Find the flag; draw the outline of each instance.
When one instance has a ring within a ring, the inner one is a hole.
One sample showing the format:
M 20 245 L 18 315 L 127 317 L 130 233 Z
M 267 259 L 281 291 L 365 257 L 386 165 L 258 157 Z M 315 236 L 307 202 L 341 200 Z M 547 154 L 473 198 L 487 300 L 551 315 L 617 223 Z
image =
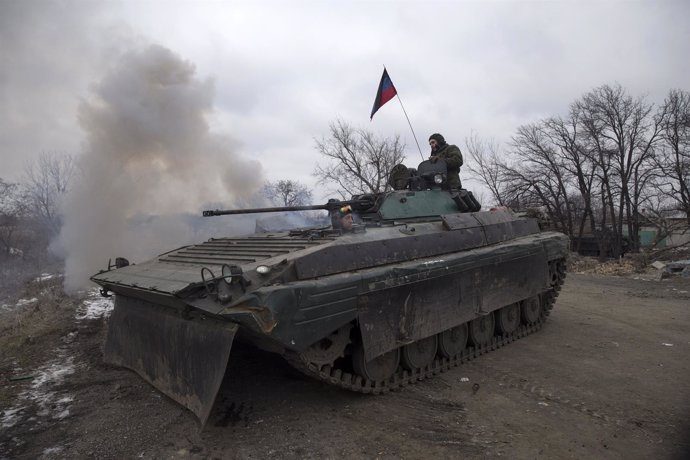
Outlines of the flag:
M 378 109 L 391 99 L 398 93 L 392 82 L 385 67 L 380 82 L 372 110 L 370 119 L 373 119 L 374 114 L 378 111 Z

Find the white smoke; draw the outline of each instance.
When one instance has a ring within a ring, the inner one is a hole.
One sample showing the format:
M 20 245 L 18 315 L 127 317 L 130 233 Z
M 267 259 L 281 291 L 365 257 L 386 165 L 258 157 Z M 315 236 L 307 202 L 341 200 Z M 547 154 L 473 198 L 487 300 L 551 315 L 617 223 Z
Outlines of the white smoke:
M 213 86 L 212 81 L 197 79 L 193 65 L 158 45 L 124 54 L 94 88 L 92 97 L 80 104 L 79 121 L 86 134 L 83 154 L 79 157 L 82 176 L 67 196 L 62 207 L 63 227 L 55 246 L 66 258 L 65 289 L 72 290 L 85 286 L 89 276 L 105 266 L 108 259 L 121 256 L 140 261 L 164 251 L 208 237 L 209 228 L 200 227 L 198 221 L 185 218 L 184 213 L 198 215 L 210 203 L 220 203 L 224 206 L 235 207 L 252 204 L 263 182 L 260 163 L 239 157 L 230 139 L 209 131 L 207 117 L 212 110 Z M 244 223 L 242 231 L 252 231 L 253 221 Z M 226 235 L 234 230 L 226 227 Z M 221 222 L 209 223 L 218 226 Z

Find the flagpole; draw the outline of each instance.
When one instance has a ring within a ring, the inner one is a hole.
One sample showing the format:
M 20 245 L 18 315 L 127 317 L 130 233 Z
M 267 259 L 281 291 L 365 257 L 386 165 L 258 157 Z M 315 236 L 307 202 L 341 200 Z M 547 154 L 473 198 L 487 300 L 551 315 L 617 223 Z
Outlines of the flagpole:
M 413 128 L 408 115 L 405 109 L 401 99 L 387 72 L 385 65 L 383 65 L 384 70 L 379 86 L 373 108 L 372 107 L 371 119 L 373 122 L 373 117 L 377 110 L 392 98 L 391 91 L 392 88 L 393 94 L 397 96 L 402 108 L 404 114 L 407 120 L 413 135 L 414 139 L 419 151 L 422 161 L 424 161 L 424 155 L 423 155 Z
M 403 111 L 405 115 L 412 132 L 415 141 L 419 151 L 419 152 L 423 162 L 424 161 L 424 157 L 414 131 L 409 118 L 403 105 L 400 97 L 396 89 L 396 95 L 401 105 Z

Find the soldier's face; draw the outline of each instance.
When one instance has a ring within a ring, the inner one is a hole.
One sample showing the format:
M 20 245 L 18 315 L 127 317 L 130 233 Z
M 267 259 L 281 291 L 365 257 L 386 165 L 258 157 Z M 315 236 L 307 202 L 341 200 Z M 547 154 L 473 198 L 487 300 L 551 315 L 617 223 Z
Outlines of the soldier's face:
M 341 225 L 344 230 L 348 231 L 352 229 L 353 225 L 353 218 L 352 214 L 348 214 L 344 216 L 343 216 L 341 220 Z
M 431 145 L 431 150 L 434 151 L 436 151 L 438 148 L 438 143 L 435 139 L 431 139 L 429 142 L 430 147 Z

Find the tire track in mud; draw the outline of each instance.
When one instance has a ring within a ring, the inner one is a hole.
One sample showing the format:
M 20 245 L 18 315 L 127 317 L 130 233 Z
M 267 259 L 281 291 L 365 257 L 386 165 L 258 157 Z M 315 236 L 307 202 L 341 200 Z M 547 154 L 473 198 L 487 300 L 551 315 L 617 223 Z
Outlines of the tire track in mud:
M 501 370 L 487 362 L 481 362 L 476 365 L 482 367 L 489 374 L 491 378 L 496 380 L 499 385 L 507 386 L 521 392 L 521 393 L 541 402 L 550 402 L 601 421 L 618 425 L 622 425 L 625 423 L 623 414 L 608 408 L 603 408 L 592 402 L 586 402 L 582 396 L 563 392 L 563 391 L 547 387 L 532 379 L 525 376 L 506 372 Z
M 543 405 L 550 405 L 567 410 L 574 414 L 581 415 L 602 426 L 614 426 L 618 428 L 633 431 L 650 440 L 656 438 L 659 433 L 677 428 L 651 413 L 646 418 L 637 417 L 631 418 L 625 408 L 617 408 L 611 405 L 601 404 L 587 397 L 584 391 L 568 391 L 548 385 L 526 375 L 513 372 L 507 372 L 494 365 L 489 359 L 473 363 L 475 366 L 474 370 L 483 373 L 488 381 L 493 381 L 498 385 L 513 389 Z
M 388 416 L 386 422 L 392 430 L 409 439 L 420 442 L 429 447 L 439 449 L 439 453 L 446 453 L 449 447 L 458 446 L 463 455 L 472 456 L 482 455 L 490 441 L 482 441 L 483 436 L 478 436 L 479 429 L 468 421 L 465 406 L 462 402 L 440 396 L 425 381 L 425 384 L 408 386 L 405 391 L 393 391 L 384 397 L 378 398 L 378 404 L 384 407 Z

